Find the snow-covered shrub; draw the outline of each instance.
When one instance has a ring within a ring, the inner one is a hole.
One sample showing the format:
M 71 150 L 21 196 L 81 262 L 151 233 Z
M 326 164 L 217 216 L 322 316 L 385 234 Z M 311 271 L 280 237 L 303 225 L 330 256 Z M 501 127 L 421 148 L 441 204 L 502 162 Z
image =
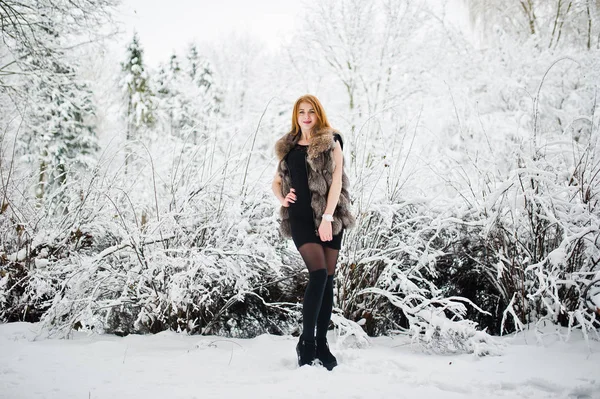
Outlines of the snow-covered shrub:
M 478 223 L 466 237 L 479 252 L 461 251 L 478 270 L 479 274 L 497 297 L 501 318 L 496 317 L 493 333 L 522 329 L 526 323 L 548 320 L 586 330 L 598 328 L 598 318 L 586 309 L 582 293 L 586 286 L 599 275 L 599 214 L 595 180 L 598 175 L 597 122 L 594 81 L 598 80 L 598 60 L 591 54 L 557 57 L 551 53 L 542 53 L 535 63 L 522 63 L 523 50 L 515 47 L 506 49 L 502 57 L 510 58 L 512 70 L 496 71 L 498 87 L 485 87 L 477 96 L 487 108 L 477 108 L 479 122 L 473 118 L 476 112 L 466 109 L 460 119 L 462 133 L 460 152 L 450 153 L 454 159 L 460 155 L 461 163 L 448 158 L 449 172 L 444 177 L 470 211 L 469 219 Z M 518 93 L 533 92 L 533 96 L 519 97 Z M 491 62 L 493 51 L 488 51 L 487 57 Z M 511 90 L 509 82 L 519 82 Z
M 253 190 L 241 196 L 233 161 L 214 160 L 215 170 L 223 164 L 220 180 L 207 168 L 208 179 L 190 178 L 199 168 L 193 159 L 195 153 L 178 150 L 186 144 L 176 138 L 138 152 L 126 172 L 121 168 L 113 170 L 108 163 L 102 163 L 85 179 L 81 178 L 64 189 L 63 212 L 57 213 L 53 206 L 37 205 L 34 195 L 20 203 L 15 200 L 10 209 L 0 215 L 5 240 L 0 258 L 0 299 L 2 320 L 42 320 L 52 333 L 67 335 L 73 328 L 84 328 L 100 332 L 129 333 L 169 330 L 238 336 L 253 336 L 266 332 L 287 333 L 297 326 L 298 298 L 302 296 L 301 260 L 280 239 L 276 223 L 276 212 L 272 199 L 262 190 Z M 171 163 L 154 164 L 152 156 L 164 156 L 170 151 L 183 158 L 171 181 L 162 178 L 169 173 Z M 11 182 L 7 189 L 17 194 L 21 188 Z M 131 187 L 129 177 L 132 172 L 138 176 Z M 18 183 L 26 186 L 32 180 L 25 177 Z
M 176 213 L 164 214 L 160 218 L 139 226 L 126 215 L 134 212 L 115 208 L 116 217 L 120 220 L 118 232 L 120 238 L 116 244 L 92 255 L 72 253 L 70 257 L 54 264 L 53 271 L 59 274 L 63 282 L 60 293 L 54 297 L 50 308 L 42 319 L 46 325 L 65 334 L 72 328 L 88 328 L 103 332 L 133 333 L 156 332 L 168 329 L 193 333 L 206 333 L 242 337 L 254 336 L 265 332 L 286 333 L 296 322 L 296 303 L 284 300 L 294 296 L 298 291 L 287 291 L 290 283 L 277 281 L 284 278 L 295 279 L 298 271 L 281 266 L 281 247 L 274 243 L 273 212 L 268 200 L 258 197 L 255 202 L 230 201 L 219 217 L 218 211 L 207 209 L 217 204 L 210 202 L 210 189 L 205 196 L 199 194 Z
M 475 77 L 469 90 L 456 92 L 453 98 L 457 120 L 445 119 L 446 137 L 423 152 L 423 142 L 394 137 L 410 129 L 380 115 L 375 127 L 386 146 L 369 146 L 368 163 L 352 165 L 355 194 L 361 215 L 358 229 L 347 236 L 348 257 L 340 269 L 342 283 L 339 294 L 340 305 L 348 319 L 360 321 L 369 333 L 375 335 L 395 330 L 416 331 L 412 326 L 428 326 L 436 331 L 431 320 L 411 319 L 412 306 L 444 307 L 446 316 L 473 321 L 493 334 L 521 329 L 527 323 L 546 320 L 587 330 L 598 328 L 597 317 L 587 309 L 581 295 L 583 290 L 598 274 L 598 212 L 594 181 L 598 175 L 598 154 L 594 126 L 598 125 L 590 76 L 597 76 L 597 59 L 593 57 L 559 58 L 547 53 L 530 65 L 517 61 L 525 50 L 514 49 L 504 56 L 514 58 L 505 70 L 495 71 L 499 85 L 488 79 L 483 87 Z M 474 303 L 454 315 L 448 315 L 452 305 L 429 302 L 464 297 Z M 397 140 L 411 143 L 407 150 L 395 148 Z M 536 94 L 530 101 L 519 98 L 526 90 Z M 493 50 L 478 54 L 491 61 Z M 529 80 L 514 77 L 520 70 L 523 76 L 535 76 Z M 402 162 L 423 167 L 405 169 Z M 479 99 L 487 108 L 471 105 Z M 561 112 L 556 114 L 556 104 L 560 104 Z M 501 66 L 496 62 L 481 65 Z M 369 130 L 360 134 L 374 136 Z M 577 109 L 590 113 L 581 115 Z
M 488 333 L 476 330 L 477 323 L 465 318 L 468 306 L 483 314 L 487 313 L 467 298 L 449 295 L 448 290 L 442 289 L 444 282 L 438 287 L 433 282 L 438 273 L 437 259 L 446 255 L 446 249 L 456 237 L 455 219 L 438 215 L 424 203 L 413 202 L 390 205 L 373 210 L 361 217 L 356 231 L 349 234 L 346 242 L 350 254 L 340 269 L 338 298 L 340 306 L 348 318 L 358 321 L 372 335 L 395 333 L 409 333 L 416 342 L 424 345 L 426 350 L 438 352 L 456 352 L 460 351 L 475 352 L 480 355 L 498 352 Z
M 70 242 L 56 252 L 43 264 L 40 258 L 29 259 L 18 254 L 8 255 L 12 262 L 3 265 L 3 299 L 12 291 L 24 306 L 31 306 L 42 299 L 46 311 L 41 321 L 52 331 L 64 335 L 74 328 L 87 328 L 99 332 L 132 333 L 161 331 L 165 329 L 195 333 L 208 333 L 242 337 L 253 336 L 266 332 L 287 333 L 297 322 L 298 274 L 297 268 L 282 267 L 281 258 L 287 251 L 273 241 L 273 211 L 264 198 L 258 203 L 240 203 L 237 209 L 232 208 L 221 220 L 197 213 L 193 224 L 185 224 L 189 219 L 165 215 L 160 222 L 163 235 L 147 233 L 158 228 L 158 223 L 148 223 L 145 232 L 137 229 L 134 222 L 126 220 L 124 211 L 107 208 L 87 224 L 77 226 L 77 231 L 83 231 L 89 241 L 86 248 L 77 248 Z M 124 218 L 111 226 L 109 239 L 101 234 L 104 218 Z M 20 310 L 3 304 L 3 318 L 10 321 Z M 56 235 L 45 247 L 64 241 L 65 237 Z M 28 280 L 21 291 L 16 291 L 18 278 Z M 101 249 L 96 243 L 115 240 L 114 244 Z M 29 244 L 25 245 L 32 257 L 40 252 Z M 27 270 L 22 263 L 27 261 L 36 265 Z M 197 206 L 206 198 L 198 198 Z

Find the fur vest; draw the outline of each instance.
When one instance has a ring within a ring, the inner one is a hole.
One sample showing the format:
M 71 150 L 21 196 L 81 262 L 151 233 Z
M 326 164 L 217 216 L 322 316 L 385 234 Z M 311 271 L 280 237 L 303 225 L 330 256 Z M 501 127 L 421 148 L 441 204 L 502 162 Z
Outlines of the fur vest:
M 308 187 L 311 193 L 311 206 L 313 210 L 315 226 L 318 230 L 324 212 L 326 208 L 329 189 L 332 183 L 335 163 L 332 155 L 335 143 L 333 134 L 338 132 L 329 128 L 325 128 L 312 137 L 307 152 Z M 333 235 L 338 235 L 343 228 L 352 228 L 355 224 L 355 219 L 350 210 L 349 180 L 344 170 L 342 176 L 342 189 L 333 215 L 332 230 Z M 276 142 L 275 151 L 279 161 L 277 171 L 282 181 L 281 187 L 283 196 L 287 195 L 291 186 L 291 178 L 285 158 L 300 139 L 300 135 L 287 133 Z M 282 206 L 280 210 L 280 229 L 282 236 L 291 237 L 291 232 L 288 208 Z

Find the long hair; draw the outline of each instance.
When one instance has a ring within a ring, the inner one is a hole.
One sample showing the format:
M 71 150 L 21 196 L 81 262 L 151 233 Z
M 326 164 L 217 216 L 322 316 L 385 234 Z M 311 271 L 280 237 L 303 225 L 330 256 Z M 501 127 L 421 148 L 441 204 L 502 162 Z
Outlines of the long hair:
M 298 122 L 299 105 L 304 102 L 311 104 L 314 110 L 317 117 L 317 120 L 313 129 L 313 133 L 318 134 L 319 130 L 326 127 L 331 128 L 325 112 L 322 105 L 318 99 L 314 95 L 306 94 L 297 99 L 295 103 L 293 108 L 292 119 L 292 126 L 290 132 L 291 134 L 296 135 L 301 132 L 301 128 Z

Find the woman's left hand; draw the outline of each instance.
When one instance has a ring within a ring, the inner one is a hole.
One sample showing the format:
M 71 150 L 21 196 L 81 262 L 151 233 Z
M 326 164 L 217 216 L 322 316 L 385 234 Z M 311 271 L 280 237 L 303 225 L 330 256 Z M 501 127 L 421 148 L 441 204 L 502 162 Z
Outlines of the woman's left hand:
M 322 220 L 319 227 L 318 232 L 321 240 L 324 241 L 331 241 L 332 239 L 332 223 L 328 221 L 324 220 Z

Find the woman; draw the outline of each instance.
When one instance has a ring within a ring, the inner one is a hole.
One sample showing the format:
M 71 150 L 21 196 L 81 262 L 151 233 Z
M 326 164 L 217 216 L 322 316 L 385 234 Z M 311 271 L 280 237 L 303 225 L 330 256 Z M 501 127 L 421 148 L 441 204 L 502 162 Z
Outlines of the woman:
M 343 170 L 342 138 L 329 124 L 321 103 L 313 95 L 304 95 L 297 100 L 293 108 L 291 130 L 277 141 L 275 148 L 279 162 L 272 189 L 282 205 L 280 211 L 281 221 L 280 230 L 283 236 L 292 238 L 309 271 L 309 281 L 305 292 L 303 304 L 303 332 L 296 347 L 299 365 L 311 364 L 317 357 L 329 371 L 338 364 L 336 359 L 330 352 L 326 337 L 333 306 L 333 278 L 344 229 L 353 227 L 355 222 L 350 210 L 350 201 L 348 191 L 349 181 Z

